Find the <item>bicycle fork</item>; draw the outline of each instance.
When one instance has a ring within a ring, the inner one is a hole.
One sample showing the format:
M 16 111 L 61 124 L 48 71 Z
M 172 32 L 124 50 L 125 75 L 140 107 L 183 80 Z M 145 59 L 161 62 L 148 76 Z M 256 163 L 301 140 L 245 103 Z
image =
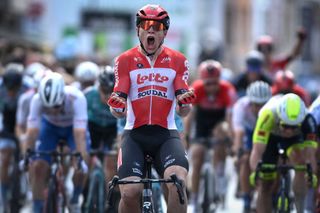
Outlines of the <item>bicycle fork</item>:
M 151 182 L 146 182 L 148 183 L 144 183 L 144 188 L 142 194 L 142 212 L 148 213 L 152 213 L 154 212 L 154 208 L 152 200 L 152 186 Z M 146 178 L 151 178 L 151 165 L 148 161 L 146 167 Z

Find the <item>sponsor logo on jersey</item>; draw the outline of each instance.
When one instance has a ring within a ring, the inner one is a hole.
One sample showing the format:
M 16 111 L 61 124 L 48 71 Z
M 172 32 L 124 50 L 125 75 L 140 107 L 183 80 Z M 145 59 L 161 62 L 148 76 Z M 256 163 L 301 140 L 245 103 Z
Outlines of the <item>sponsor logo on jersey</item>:
M 168 57 L 164 57 L 161 61 L 160 63 L 164 63 L 172 61 L 171 60 L 171 58 L 167 56 Z
M 258 131 L 258 136 L 265 137 L 266 136 L 266 132 L 264 131 Z
M 134 61 L 138 62 L 142 61 L 141 57 L 134 57 Z
M 308 140 L 315 141 L 316 139 L 316 134 L 312 133 L 310 133 L 306 135 L 306 140 Z
M 165 92 L 154 89 L 149 89 L 151 90 L 148 90 L 141 92 L 138 93 L 138 98 L 141 98 L 147 96 L 156 96 L 164 98 L 167 98 L 167 93 Z
M 146 81 L 162 83 L 168 81 L 169 79 L 170 78 L 166 76 L 162 76 L 160 73 L 154 74 L 155 73 L 151 73 L 148 75 L 144 75 L 138 74 L 137 77 L 137 84 L 142 84 L 146 82 Z
M 114 68 L 115 82 L 115 86 L 116 88 L 119 82 L 118 68 L 119 62 L 120 61 L 116 60 Z

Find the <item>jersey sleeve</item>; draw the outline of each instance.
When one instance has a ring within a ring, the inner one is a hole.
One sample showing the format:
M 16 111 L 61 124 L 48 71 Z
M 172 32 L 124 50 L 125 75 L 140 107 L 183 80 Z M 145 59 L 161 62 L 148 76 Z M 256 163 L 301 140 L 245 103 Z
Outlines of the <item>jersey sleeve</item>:
M 270 136 L 270 134 L 274 124 L 274 116 L 271 110 L 266 108 L 264 110 L 263 107 L 259 113 L 255 128 L 253 135 L 253 143 L 258 143 L 267 144 Z
M 27 121 L 27 128 L 40 128 L 41 118 L 41 102 L 39 94 L 35 94 L 37 95 L 34 95 L 31 101 L 30 106 L 30 110 Z
M 87 127 L 88 116 L 87 105 L 87 101 L 84 95 L 79 91 L 78 96 L 78 97 L 74 99 L 73 105 L 74 111 L 73 124 L 73 128 L 82 129 L 86 129 Z
M 317 148 L 318 146 L 318 144 L 316 140 L 317 134 L 317 124 L 315 119 L 311 113 L 308 113 L 306 117 L 302 124 L 302 129 L 304 140 L 304 144 L 309 147 Z
M 125 94 L 128 95 L 130 87 L 131 82 L 130 81 L 130 77 L 128 69 L 129 65 L 128 64 L 128 60 L 126 56 L 127 55 L 121 55 L 115 59 L 114 67 L 115 81 L 114 92 L 120 92 Z
M 27 106 L 25 106 L 26 101 L 24 93 L 24 94 L 19 97 L 18 102 L 17 110 L 16 115 L 16 123 L 19 125 L 25 125 L 27 121 L 28 114 L 27 113 Z
M 200 103 L 201 99 L 202 99 L 205 92 L 204 90 L 203 83 L 201 80 L 196 80 L 192 83 L 191 88 L 193 89 L 196 96 L 195 100 L 193 104 L 194 105 L 196 105 Z
M 176 69 L 176 76 L 174 82 L 174 89 L 175 91 L 183 89 L 188 89 L 188 82 L 187 84 L 189 77 L 189 65 L 187 60 L 183 57 L 184 58 L 180 60 L 183 61 L 185 61 L 179 65 Z
M 244 114 L 245 110 L 242 103 L 239 101 L 237 102 L 236 102 L 232 110 L 232 125 L 234 129 L 234 130 L 239 131 L 244 131 L 243 122 L 244 118 Z

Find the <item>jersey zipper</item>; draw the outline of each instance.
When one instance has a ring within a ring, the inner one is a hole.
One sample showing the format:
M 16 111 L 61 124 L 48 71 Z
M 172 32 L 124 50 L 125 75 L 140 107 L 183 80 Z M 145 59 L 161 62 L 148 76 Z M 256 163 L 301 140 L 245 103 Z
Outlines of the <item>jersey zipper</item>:
M 150 101 L 149 116 L 149 120 L 148 124 L 151 125 L 152 123 L 152 105 L 153 95 L 152 91 L 154 87 L 153 86 L 153 81 L 151 81 L 151 88 Z M 152 71 L 152 75 L 154 76 L 154 65 L 150 59 L 151 58 L 147 57 L 148 60 Z

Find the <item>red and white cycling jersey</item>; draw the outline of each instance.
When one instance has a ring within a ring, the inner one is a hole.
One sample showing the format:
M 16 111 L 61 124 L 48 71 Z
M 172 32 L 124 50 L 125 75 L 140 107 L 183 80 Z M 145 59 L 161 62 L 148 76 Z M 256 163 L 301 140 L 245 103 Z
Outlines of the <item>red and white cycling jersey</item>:
M 115 83 L 114 92 L 120 92 L 128 95 L 127 102 L 127 119 L 125 129 L 132 129 L 144 125 L 159 125 L 168 129 L 176 129 L 174 118 L 176 102 L 175 99 L 175 91 L 182 89 L 188 89 L 187 81 L 189 76 L 188 63 L 185 57 L 181 53 L 164 46 L 153 65 L 150 60 L 150 59 L 140 52 L 138 46 L 125 52 L 116 58 L 114 67 L 115 75 Z

